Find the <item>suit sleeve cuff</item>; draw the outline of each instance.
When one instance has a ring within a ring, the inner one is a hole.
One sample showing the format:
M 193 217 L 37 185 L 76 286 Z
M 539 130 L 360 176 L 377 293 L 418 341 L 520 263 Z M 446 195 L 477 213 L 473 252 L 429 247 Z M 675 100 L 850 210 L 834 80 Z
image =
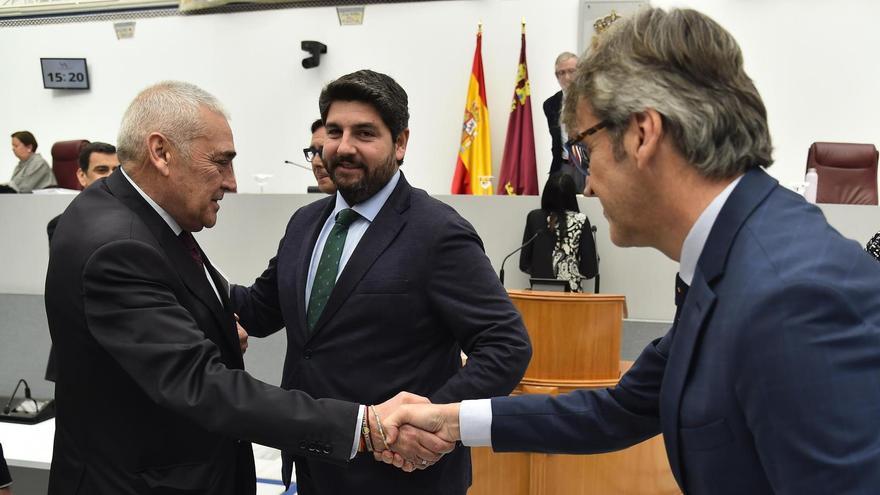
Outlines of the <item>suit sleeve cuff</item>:
M 486 446 L 491 447 L 491 434 L 492 416 L 491 399 L 481 399 L 479 400 L 465 400 L 461 403 L 459 415 L 459 421 L 461 440 L 465 446 L 474 447 Z
M 358 406 L 358 415 L 356 423 L 355 428 L 354 440 L 351 452 L 350 459 L 354 459 L 358 452 L 358 448 L 361 434 L 361 429 L 363 418 L 364 406 L 360 405 L 362 406 Z

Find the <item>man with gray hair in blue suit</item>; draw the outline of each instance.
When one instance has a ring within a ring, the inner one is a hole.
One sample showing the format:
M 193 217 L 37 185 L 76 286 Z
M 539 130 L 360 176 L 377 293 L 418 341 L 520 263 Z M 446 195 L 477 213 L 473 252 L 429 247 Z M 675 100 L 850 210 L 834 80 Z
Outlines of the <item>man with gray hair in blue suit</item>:
M 469 445 L 490 445 L 496 450 L 587 454 L 622 449 L 662 433 L 672 471 L 684 494 L 877 494 L 880 480 L 880 266 L 855 243 L 831 228 L 820 210 L 778 183 L 763 170 L 773 163 L 766 111 L 756 87 L 744 70 L 742 52 L 733 37 L 713 20 L 693 10 L 647 9 L 611 27 L 580 64 L 567 96 L 563 119 L 576 136 L 572 144 L 592 160 L 588 191 L 599 197 L 610 226 L 611 240 L 619 246 L 651 246 L 680 264 L 675 300 L 678 306 L 670 332 L 648 345 L 616 388 L 579 391 L 554 397 L 533 395 L 432 406 L 408 406 L 386 420 L 392 442 L 396 426 L 408 421 Z

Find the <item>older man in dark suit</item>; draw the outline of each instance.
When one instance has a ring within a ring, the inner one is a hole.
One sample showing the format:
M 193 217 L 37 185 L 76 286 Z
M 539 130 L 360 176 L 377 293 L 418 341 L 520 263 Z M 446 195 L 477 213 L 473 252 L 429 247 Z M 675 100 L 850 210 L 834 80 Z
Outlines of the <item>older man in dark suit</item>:
M 253 494 L 256 488 L 251 441 L 342 464 L 350 460 L 358 448 L 364 407 L 332 399 L 315 400 L 302 392 L 271 387 L 243 371 L 242 354 L 226 283 L 190 233 L 214 226 L 223 195 L 236 189 L 232 163 L 236 153 L 228 121 L 217 99 L 189 83 L 165 82 L 146 89 L 128 106 L 117 139 L 122 168 L 83 191 L 65 212 L 53 237 L 45 293 L 47 312 L 58 364 L 56 437 L 48 493 L 142 495 L 158 493 Z
M 743 69 L 743 56 L 734 38 L 713 20 L 693 10 L 646 9 L 600 36 L 598 44 L 578 68 L 577 86 L 566 101 L 565 121 L 577 134 L 581 154 L 592 155 L 590 189 L 600 199 L 610 226 L 611 241 L 620 246 L 651 246 L 680 263 L 675 301 L 678 307 L 670 332 L 648 345 L 615 389 L 577 391 L 554 397 L 539 395 L 466 402 L 432 411 L 405 409 L 387 421 L 391 438 L 394 425 L 404 420 L 442 429 L 448 440 L 460 438 L 468 445 L 490 445 L 497 451 L 595 453 L 624 448 L 662 432 L 672 471 L 683 493 L 721 495 L 762 494 L 873 494 L 880 488 L 880 332 L 880 266 L 854 243 L 829 226 L 821 211 L 781 185 L 763 170 L 773 162 L 766 110 L 754 85 Z
M 557 56 L 554 66 L 555 74 L 561 90 L 543 102 L 543 110 L 546 117 L 551 138 L 551 145 L 552 160 L 549 173 L 552 174 L 560 171 L 569 175 L 575 180 L 575 185 L 579 192 L 583 190 L 585 183 L 585 174 L 572 166 L 569 160 L 568 153 L 563 144 L 569 139 L 561 124 L 561 117 L 564 95 L 573 81 L 578 58 L 574 53 L 564 52 Z
M 530 343 L 518 311 L 513 306 L 484 254 L 481 241 L 471 226 L 451 208 L 409 185 L 400 170 L 409 138 L 407 94 L 390 76 L 361 70 L 332 81 L 320 95 L 320 108 L 327 135 L 323 149 L 325 164 L 338 189 L 337 194 L 302 208 L 293 214 L 276 256 L 251 288 L 233 287 L 232 302 L 252 336 L 264 336 L 286 326 L 288 349 L 281 386 L 303 389 L 313 395 L 374 404 L 404 389 L 440 402 L 510 393 L 522 376 L 530 359 Z M 364 456 L 345 469 L 316 459 L 296 458 L 297 488 L 302 495 L 358 493 L 465 495 L 471 480 L 469 449 L 458 447 L 431 468 L 407 475 Z M 462 368 L 461 351 L 468 355 L 467 365 Z M 385 447 L 380 441 L 372 446 L 379 451 Z

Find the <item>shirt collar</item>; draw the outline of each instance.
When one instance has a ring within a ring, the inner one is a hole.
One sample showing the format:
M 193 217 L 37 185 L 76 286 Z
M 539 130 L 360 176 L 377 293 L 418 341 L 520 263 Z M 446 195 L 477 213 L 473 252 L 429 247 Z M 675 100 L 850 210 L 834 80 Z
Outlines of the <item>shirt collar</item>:
M 367 200 L 352 207 L 345 201 L 339 192 L 336 193 L 336 203 L 332 214 L 333 218 L 340 211 L 347 208 L 351 208 L 371 224 L 388 199 L 398 183 L 401 175 L 399 168 L 384 187 Z
M 680 261 L 679 276 L 687 285 L 691 285 L 698 261 L 713 226 L 724 204 L 742 177 L 742 175 L 735 179 L 720 193 L 714 199 L 703 211 L 691 228 L 683 243 Z
M 128 176 L 123 167 L 119 167 L 120 171 L 125 178 L 143 198 L 160 216 L 172 230 L 176 236 L 181 233 L 182 229 L 176 221 L 159 205 L 151 198 Z

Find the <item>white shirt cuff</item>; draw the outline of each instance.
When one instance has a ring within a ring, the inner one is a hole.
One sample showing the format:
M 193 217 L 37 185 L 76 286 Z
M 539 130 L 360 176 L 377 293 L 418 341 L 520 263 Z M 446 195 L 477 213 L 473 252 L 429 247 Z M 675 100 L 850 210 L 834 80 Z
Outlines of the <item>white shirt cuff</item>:
M 363 419 L 364 406 L 359 404 L 358 411 L 358 415 L 356 424 L 355 429 L 354 441 L 351 452 L 350 459 L 352 459 L 356 456 L 358 452 L 358 448 L 361 436 L 361 431 Z
M 474 447 L 486 446 L 491 447 L 491 434 L 492 416 L 491 399 L 481 399 L 479 400 L 466 400 L 462 401 L 460 406 L 459 421 L 461 440 L 465 446 Z

